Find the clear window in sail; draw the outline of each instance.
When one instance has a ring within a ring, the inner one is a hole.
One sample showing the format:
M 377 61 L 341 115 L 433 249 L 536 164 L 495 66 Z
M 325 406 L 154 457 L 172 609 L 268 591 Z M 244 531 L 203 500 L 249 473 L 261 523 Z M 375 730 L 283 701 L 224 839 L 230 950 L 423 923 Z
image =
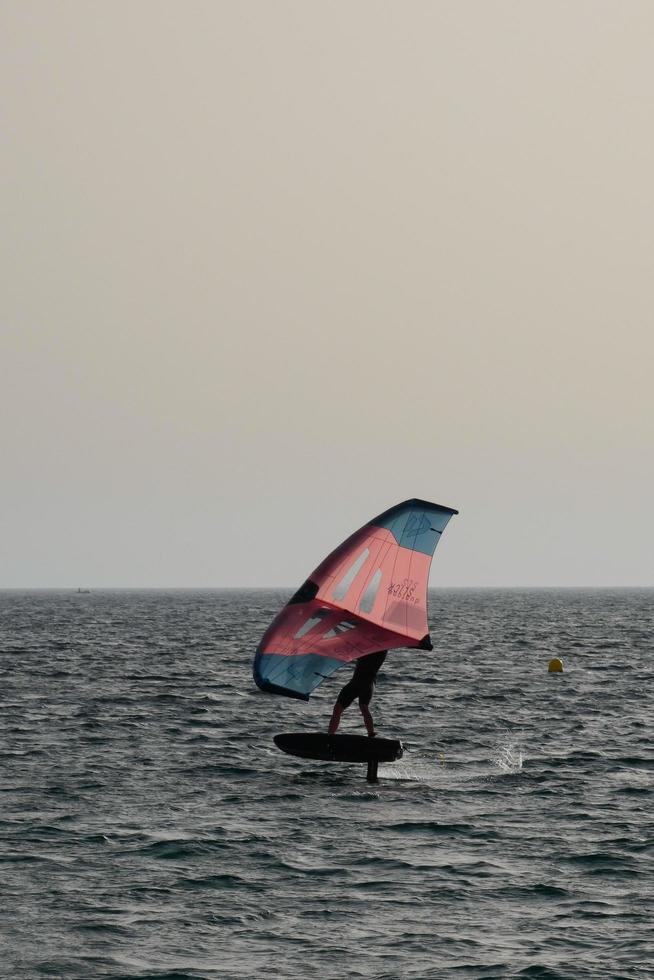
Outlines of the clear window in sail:
M 366 561 L 370 553 L 368 548 L 365 548 L 350 567 L 338 583 L 333 592 L 333 599 L 337 601 L 342 601 L 345 597 L 354 580 Z
M 342 635 L 356 628 L 356 623 L 344 620 L 334 625 L 334 627 L 324 634 L 324 639 L 334 638 Z
M 293 639 L 300 639 L 305 636 L 308 632 L 321 622 L 330 614 L 330 610 L 324 609 L 315 612 L 312 617 L 305 621 L 295 634 Z
M 368 613 L 372 611 L 382 578 L 382 573 L 381 569 L 377 569 L 367 586 L 359 604 L 359 608 L 361 612 Z

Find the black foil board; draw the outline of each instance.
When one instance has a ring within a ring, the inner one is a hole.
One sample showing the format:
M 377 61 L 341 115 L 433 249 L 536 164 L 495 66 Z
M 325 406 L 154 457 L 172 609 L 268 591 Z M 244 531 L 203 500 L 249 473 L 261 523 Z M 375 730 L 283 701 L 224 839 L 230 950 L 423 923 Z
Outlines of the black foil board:
M 331 735 L 321 732 L 314 733 L 287 733 L 274 736 L 274 741 L 277 747 L 286 753 L 303 758 L 328 761 L 359 763 L 378 762 L 391 762 L 399 759 L 403 754 L 403 746 L 399 740 L 355 735 Z

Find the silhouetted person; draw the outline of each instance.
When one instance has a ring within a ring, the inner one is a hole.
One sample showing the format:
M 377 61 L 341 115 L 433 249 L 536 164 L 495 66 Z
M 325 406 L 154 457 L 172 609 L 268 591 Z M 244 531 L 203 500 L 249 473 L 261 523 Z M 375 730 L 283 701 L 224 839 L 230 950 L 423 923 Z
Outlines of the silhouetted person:
M 369 709 L 369 705 L 373 695 L 376 676 L 386 657 L 387 651 L 381 651 L 361 657 L 356 661 L 354 673 L 351 679 L 341 690 L 336 701 L 328 728 L 328 734 L 333 734 L 337 731 L 343 711 L 358 697 L 360 711 L 363 717 L 368 736 L 375 736 L 373 719 Z

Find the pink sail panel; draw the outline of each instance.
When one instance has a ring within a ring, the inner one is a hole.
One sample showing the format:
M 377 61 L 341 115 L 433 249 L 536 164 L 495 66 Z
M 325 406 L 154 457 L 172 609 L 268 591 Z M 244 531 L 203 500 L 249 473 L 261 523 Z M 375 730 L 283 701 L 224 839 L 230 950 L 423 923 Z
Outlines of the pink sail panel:
M 391 631 L 341 609 L 329 605 L 317 598 L 308 602 L 284 607 L 264 635 L 259 647 L 260 653 L 272 653 L 284 656 L 300 656 L 317 652 L 324 656 L 346 663 L 366 654 L 377 650 L 406 645 L 407 636 L 398 631 Z
M 420 641 L 428 631 L 427 616 L 427 589 L 431 560 L 431 556 L 398 545 L 391 531 L 385 528 L 367 526 L 334 551 L 316 570 L 310 578 L 319 585 L 316 599 L 336 605 L 342 609 L 357 615 L 383 629 L 399 633 L 406 638 Z

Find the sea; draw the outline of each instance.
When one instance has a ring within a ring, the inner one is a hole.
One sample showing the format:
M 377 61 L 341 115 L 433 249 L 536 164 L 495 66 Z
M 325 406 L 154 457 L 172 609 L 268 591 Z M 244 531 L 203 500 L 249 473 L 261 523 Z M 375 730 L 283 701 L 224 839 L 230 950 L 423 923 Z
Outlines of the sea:
M 440 590 L 429 593 L 433 652 L 392 650 L 380 674 L 372 707 L 379 734 L 404 741 L 403 759 L 379 768 L 379 784 L 368 784 L 363 766 L 308 761 L 281 754 L 271 740 L 279 732 L 325 730 L 338 689 L 349 678 L 349 667 L 325 681 L 308 703 L 259 692 L 252 683 L 251 664 L 257 641 L 291 590 L 121 591 L 3 591 L 0 600 L 0 976 L 12 980 L 47 977 L 128 980 L 242 980 L 246 978 L 408 980 L 519 978 L 634 980 L 654 977 L 654 747 L 652 733 L 654 590 Z M 341 731 L 365 733 L 355 705 L 344 714 Z M 547 672 L 553 657 L 563 660 L 563 673 Z

